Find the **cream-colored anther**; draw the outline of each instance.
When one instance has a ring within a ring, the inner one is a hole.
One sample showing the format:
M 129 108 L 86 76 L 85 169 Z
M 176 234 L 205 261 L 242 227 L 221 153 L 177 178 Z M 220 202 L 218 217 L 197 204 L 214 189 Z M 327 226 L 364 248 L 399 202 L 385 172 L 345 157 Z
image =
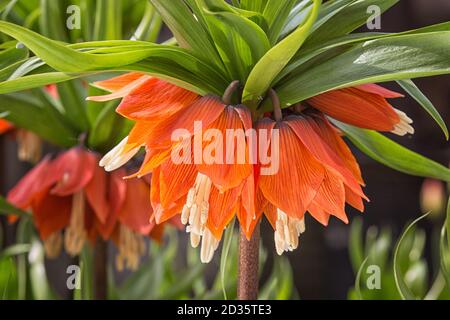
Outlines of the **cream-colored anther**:
M 299 242 L 299 237 L 301 233 L 305 232 L 305 224 L 304 219 L 299 219 L 288 217 L 286 213 L 279 209 L 277 209 L 277 221 L 276 221 L 274 237 L 276 249 L 278 255 L 282 255 L 285 251 L 292 251 L 298 248 Z
M 84 214 L 85 216 L 85 196 L 82 190 L 73 195 L 72 200 L 72 207 L 70 220 L 69 227 L 66 229 L 64 241 L 66 251 L 69 255 L 74 256 L 78 255 L 81 251 L 87 237 L 87 233 L 85 229 Z
M 393 133 L 400 136 L 403 136 L 407 134 L 413 134 L 416 132 L 415 131 L 411 124 L 413 124 L 413 120 L 407 116 L 407 114 L 402 111 L 395 109 L 396 112 L 400 118 L 400 122 L 394 126 L 394 130 L 390 131 Z

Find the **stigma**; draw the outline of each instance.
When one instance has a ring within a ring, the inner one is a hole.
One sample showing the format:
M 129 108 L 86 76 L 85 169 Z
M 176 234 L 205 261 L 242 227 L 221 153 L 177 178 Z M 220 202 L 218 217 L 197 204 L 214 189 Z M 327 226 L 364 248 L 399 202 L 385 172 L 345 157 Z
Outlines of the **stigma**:
M 286 213 L 279 209 L 277 209 L 277 218 L 275 232 L 274 236 L 275 240 L 275 244 L 278 255 L 281 255 L 285 252 L 292 251 L 298 248 L 299 242 L 299 236 L 305 232 L 305 223 L 304 219 L 299 219 L 288 217 Z

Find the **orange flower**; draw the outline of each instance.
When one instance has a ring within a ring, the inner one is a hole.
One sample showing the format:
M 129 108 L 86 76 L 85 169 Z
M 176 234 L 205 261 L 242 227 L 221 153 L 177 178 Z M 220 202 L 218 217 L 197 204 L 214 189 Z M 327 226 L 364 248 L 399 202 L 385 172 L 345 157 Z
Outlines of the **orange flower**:
M 0 134 L 3 134 L 10 130 L 14 127 L 11 123 L 5 120 L 0 118 Z
M 257 206 L 259 213 L 264 212 L 275 230 L 275 242 L 278 254 L 295 249 L 298 245 L 298 236 L 305 231 L 304 213 L 308 212 L 317 220 L 326 226 L 331 215 L 335 216 L 348 224 L 345 208 L 346 202 L 362 212 L 364 208 L 362 198 L 367 200 L 360 186 L 363 182 L 358 165 L 350 151 L 331 124 L 323 117 L 315 115 L 291 115 L 280 121 L 276 121 L 266 118 L 258 122 L 258 127 L 270 130 L 279 130 L 279 152 L 280 164 L 278 172 L 272 175 L 261 175 L 258 184 L 258 201 Z
M 367 84 L 354 87 L 327 92 L 307 100 L 311 106 L 338 120 L 358 127 L 381 131 L 390 131 L 401 136 L 414 133 L 414 129 L 411 125 L 413 121 L 403 112 L 394 108 L 387 102 L 386 98 L 396 98 L 403 97 L 403 95 L 386 89 L 374 84 Z
M 8 194 L 8 199 L 11 203 L 24 210 L 31 210 L 35 224 L 44 243 L 47 255 L 52 258 L 58 256 L 63 244 L 67 252 L 71 255 L 78 255 L 86 241 L 93 243 L 99 235 L 105 240 L 111 239 L 115 241 L 119 249 L 118 266 L 122 269 L 124 265 L 133 269 L 137 268 L 140 255 L 144 255 L 143 248 L 143 236 L 149 235 L 155 226 L 148 221 L 153 211 L 147 200 L 150 189 L 150 185 L 144 180 L 133 179 L 127 183 L 122 179 L 127 173 L 122 169 L 111 173 L 107 173 L 97 165 L 99 156 L 80 147 L 75 147 L 61 154 L 54 159 L 46 157 L 19 182 Z
M 364 208 L 363 200 L 368 200 L 361 188 L 364 184 L 358 164 L 337 130 L 327 119 L 325 115 L 361 127 L 400 134 L 413 133 L 412 122 L 405 114 L 393 108 L 385 99 L 400 97 L 401 95 L 373 84 L 365 85 L 324 93 L 286 110 L 284 119 L 280 109 L 275 106 L 275 118 L 253 119 L 249 110 L 243 105 L 234 106 L 224 99 L 209 95 L 201 97 L 163 81 L 136 73 L 132 73 L 96 84 L 112 93 L 106 96 L 90 98 L 99 101 L 118 98 L 124 98 L 117 111 L 124 116 L 135 121 L 135 125 L 129 136 L 101 160 L 100 164 L 109 172 L 125 164 L 145 146 L 146 156 L 141 168 L 134 176 L 143 177 L 151 173 L 151 201 L 154 211 L 153 218 L 157 224 L 181 214 L 181 220 L 191 236 L 191 243 L 195 248 L 201 243 L 201 260 L 206 263 L 211 260 L 226 227 L 236 214 L 248 239 L 264 213 L 275 230 L 275 241 L 278 254 L 297 248 L 299 235 L 305 230 L 304 217 L 307 212 L 325 226 L 332 215 L 348 223 L 344 205 L 350 205 L 362 212 Z M 278 158 L 279 164 L 275 172 L 267 174 L 267 162 L 261 158 L 262 145 L 266 145 L 269 158 Z M 233 136 L 235 144 L 230 148 L 218 142 L 218 137 L 226 136 L 228 132 L 246 132 L 239 141 L 239 135 Z M 219 161 L 218 153 L 233 159 L 241 157 L 241 161 Z M 256 145 L 247 132 L 253 129 L 256 134 Z M 209 156 L 214 161 L 204 161 L 205 154 Z

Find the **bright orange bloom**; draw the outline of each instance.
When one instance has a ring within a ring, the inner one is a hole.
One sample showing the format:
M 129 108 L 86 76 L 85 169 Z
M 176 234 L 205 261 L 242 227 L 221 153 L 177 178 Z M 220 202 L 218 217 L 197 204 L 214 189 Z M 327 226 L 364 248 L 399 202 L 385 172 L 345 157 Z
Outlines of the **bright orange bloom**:
M 163 81 L 137 73 L 132 73 L 96 84 L 112 93 L 106 96 L 90 98 L 99 101 L 124 98 L 117 111 L 124 116 L 135 121 L 135 126 L 127 138 L 102 159 L 100 163 L 107 170 L 115 170 L 131 159 L 144 146 L 146 150 L 146 156 L 141 168 L 134 176 L 143 177 L 152 173 L 151 202 L 154 210 L 153 219 L 159 224 L 179 214 L 191 235 L 191 244 L 195 247 L 202 243 L 201 256 L 203 262 L 210 261 L 226 227 L 236 214 L 249 239 L 263 212 L 275 230 L 275 241 L 278 254 L 298 247 L 298 237 L 305 230 L 304 217 L 307 212 L 322 224 L 327 226 L 330 216 L 334 216 L 348 223 L 344 205 L 350 205 L 362 212 L 364 208 L 363 200 L 368 200 L 361 188 L 364 184 L 358 164 L 337 130 L 327 119 L 325 115 L 361 127 L 400 134 L 412 133 L 411 120 L 403 113 L 393 108 L 385 99 L 400 97 L 401 95 L 373 84 L 366 85 L 324 93 L 287 110 L 284 119 L 279 111 L 276 121 L 270 118 L 252 119 L 250 112 L 245 106 L 226 105 L 220 98 L 209 95 L 202 97 Z M 256 148 L 246 133 L 239 141 L 239 135 L 233 136 L 235 144 L 231 149 L 217 142 L 216 138 L 225 136 L 229 132 L 245 131 L 256 129 L 258 143 L 267 138 L 269 146 L 278 147 L 268 156 L 279 158 L 279 169 L 271 174 L 263 173 L 266 165 L 259 157 L 260 143 Z M 222 152 L 227 159 L 242 157 L 240 161 L 218 161 L 215 157 Z M 174 154 L 185 160 L 181 163 L 174 159 Z M 216 161 L 204 161 L 205 154 Z M 201 156 L 194 148 L 200 144 Z M 261 135 L 262 131 L 270 133 L 265 137 Z M 243 147 L 244 152 L 239 152 L 239 146 Z
M 390 131 L 399 135 L 413 134 L 414 130 L 411 125 L 412 121 L 405 113 L 394 108 L 386 99 L 403 97 L 403 95 L 386 89 L 374 84 L 367 84 L 354 87 L 327 92 L 307 100 L 311 106 L 338 120 L 358 127 L 381 131 Z
M 35 224 L 45 245 L 47 256 L 52 257 L 58 256 L 64 243 L 65 250 L 71 255 L 78 255 L 86 241 L 95 242 L 98 235 L 105 240 L 113 239 L 119 247 L 118 266 L 121 270 L 125 266 L 132 269 L 137 269 L 140 256 L 144 254 L 143 237 L 150 234 L 155 225 L 149 222 L 152 211 L 152 207 L 148 204 L 149 184 L 144 180 L 133 179 L 127 182 L 122 179 L 126 174 L 125 169 L 107 173 L 97 165 L 99 156 L 80 147 L 75 147 L 61 154 L 54 159 L 46 157 L 21 180 L 8 194 L 8 200 L 16 206 L 24 210 L 31 210 Z
M 11 123 L 5 120 L 0 118 L 0 134 L 4 134 L 6 132 L 10 130 L 15 127 L 11 124 Z

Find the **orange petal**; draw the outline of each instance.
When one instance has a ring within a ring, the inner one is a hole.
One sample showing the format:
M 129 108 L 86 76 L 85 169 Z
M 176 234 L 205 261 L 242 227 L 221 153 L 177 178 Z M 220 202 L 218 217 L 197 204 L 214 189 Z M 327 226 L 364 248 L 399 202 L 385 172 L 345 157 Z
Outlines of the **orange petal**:
M 221 191 L 225 191 L 238 186 L 252 173 L 253 165 L 249 163 L 249 155 L 248 140 L 245 134 L 246 126 L 251 125 L 248 120 L 250 116 L 250 111 L 240 108 L 239 114 L 233 106 L 226 106 L 222 114 L 207 128 L 215 130 L 206 132 L 213 132 L 217 135 L 209 141 L 204 141 L 202 149 L 203 156 L 202 163 L 197 163 L 197 167 L 198 171 L 208 176 L 216 187 Z M 242 120 L 244 116 L 246 124 L 244 125 Z M 204 134 L 204 140 L 208 138 Z M 194 148 L 194 153 L 198 150 Z
M 319 206 L 315 203 L 313 201 L 308 208 L 308 211 L 314 219 L 315 219 L 320 223 L 325 226 L 328 226 L 329 221 L 330 217 L 330 214 L 329 214 Z
M 324 167 L 317 161 L 312 156 L 309 152 L 303 145 L 294 132 L 286 122 L 279 122 L 274 129 L 279 129 L 279 169 L 277 173 L 273 175 L 260 175 L 259 186 L 265 198 L 275 206 L 291 217 L 301 219 L 309 205 L 316 195 L 324 177 Z
M 106 222 L 109 212 L 109 208 L 107 196 L 108 194 L 107 188 L 108 184 L 108 178 L 106 172 L 101 167 L 95 166 L 94 169 L 94 174 L 92 178 L 86 186 L 85 189 L 86 198 L 100 222 L 103 224 Z
M 5 120 L 0 118 L 0 134 L 2 134 L 8 131 L 14 127 L 11 123 Z
M 186 108 L 160 122 L 153 130 L 147 142 L 147 147 L 152 148 L 167 148 L 174 144 L 173 138 L 177 139 L 177 142 L 190 137 L 193 135 L 202 133 L 204 129 L 208 128 L 222 113 L 224 110 L 225 106 L 217 97 L 211 96 L 206 96 L 197 100 Z M 172 136 L 176 133 L 176 137 Z
M 364 212 L 364 206 L 363 199 L 359 195 L 349 188 L 347 187 L 345 187 L 345 192 L 346 202 L 353 207 L 361 212 Z
M 92 96 L 87 98 L 88 101 L 103 102 L 109 101 L 117 99 L 126 97 L 127 96 L 136 88 L 150 81 L 151 81 L 152 78 L 148 76 L 142 76 L 122 87 L 117 90 L 114 90 L 111 94 L 98 96 Z
M 155 168 L 159 167 L 163 163 L 170 157 L 171 153 L 171 149 L 151 149 L 147 151 L 146 156 L 142 165 L 138 172 L 125 178 L 136 178 L 136 177 L 140 178 L 145 176 L 153 172 Z
M 316 125 L 313 128 L 327 144 L 344 162 L 348 169 L 352 172 L 354 176 L 361 185 L 364 185 L 364 181 L 363 181 L 360 168 L 355 158 L 350 149 L 345 142 L 339 135 L 334 127 L 324 118 L 315 118 Z
M 213 186 L 211 192 L 209 202 L 209 209 L 207 225 L 208 228 L 213 234 L 217 239 L 221 239 L 223 232 L 225 228 L 230 222 L 233 218 L 236 213 L 238 205 L 238 201 L 242 190 L 242 186 L 228 190 L 228 191 L 221 193 L 218 189 Z
M 105 240 L 109 239 L 111 236 L 117 223 L 117 219 L 120 211 L 124 203 L 126 196 L 127 184 L 123 178 L 126 173 L 124 169 L 119 169 L 109 174 L 108 198 L 109 204 L 109 212 L 106 221 L 103 223 L 97 222 L 96 226 L 100 234 L 103 238 Z
M 256 225 L 258 221 L 262 211 L 256 211 L 255 194 L 255 179 L 253 173 L 243 182 L 242 193 L 240 199 L 240 204 L 239 209 L 237 215 L 240 222 L 241 226 L 245 232 L 248 238 L 250 238 Z
M 163 119 L 177 112 L 193 103 L 198 98 L 197 94 L 159 79 L 155 78 L 151 78 L 135 87 L 122 101 L 116 111 L 128 119 L 138 120 L 153 121 Z
M 80 147 L 76 147 L 60 155 L 55 161 L 55 172 L 60 178 L 57 184 L 51 191 L 52 194 L 60 196 L 65 196 L 70 195 L 84 188 L 91 180 L 94 174 L 95 169 L 98 165 L 98 160 L 96 156 Z
M 381 131 L 392 131 L 400 119 L 394 109 L 382 96 L 353 88 L 347 88 L 323 93 L 306 101 L 315 108 L 340 121 L 363 128 Z
M 31 170 L 18 182 L 14 188 L 10 190 L 7 196 L 8 201 L 15 206 L 24 210 L 28 209 L 36 193 L 48 189 L 52 183 L 46 183 L 44 178 L 49 170 L 51 162 L 50 157 L 45 157 L 42 161 Z
M 286 121 L 314 158 L 325 166 L 327 170 L 331 170 L 340 176 L 344 182 L 354 190 L 358 191 L 363 195 L 357 179 L 353 174 L 346 166 L 342 159 L 334 152 L 318 132 L 321 132 L 313 118 L 305 118 L 298 116 L 289 116 Z M 333 131 L 327 134 L 335 134 L 335 132 Z
M 384 98 L 400 98 L 405 96 L 403 94 L 392 91 L 378 85 L 374 84 L 364 84 L 354 87 L 354 88 L 370 93 L 379 95 L 383 97 Z
M 149 201 L 150 188 L 146 182 L 140 179 L 132 179 L 127 181 L 126 197 L 121 210 L 120 210 L 118 218 L 120 222 L 136 232 L 143 234 L 148 234 L 152 227 L 149 221 L 153 211 Z
M 94 84 L 95 86 L 108 91 L 114 92 L 119 90 L 144 76 L 146 74 L 135 72 L 131 72 L 113 78 L 102 81 L 95 82 Z
M 159 179 L 160 185 L 160 202 L 163 207 L 168 208 L 171 204 L 176 202 L 186 195 L 194 185 L 198 173 L 194 164 L 184 164 L 176 165 L 170 159 L 163 163 L 160 168 L 160 175 Z
M 72 197 L 62 197 L 51 195 L 47 191 L 43 191 L 33 200 L 32 207 L 34 220 L 42 240 L 44 240 L 52 234 L 65 228 L 69 223 L 71 213 Z
M 345 212 L 345 190 L 344 185 L 341 179 L 330 171 L 326 171 L 325 174 L 324 180 L 315 198 L 314 199 L 314 203 L 321 207 L 325 211 L 337 217 L 346 223 L 348 223 L 348 219 Z

